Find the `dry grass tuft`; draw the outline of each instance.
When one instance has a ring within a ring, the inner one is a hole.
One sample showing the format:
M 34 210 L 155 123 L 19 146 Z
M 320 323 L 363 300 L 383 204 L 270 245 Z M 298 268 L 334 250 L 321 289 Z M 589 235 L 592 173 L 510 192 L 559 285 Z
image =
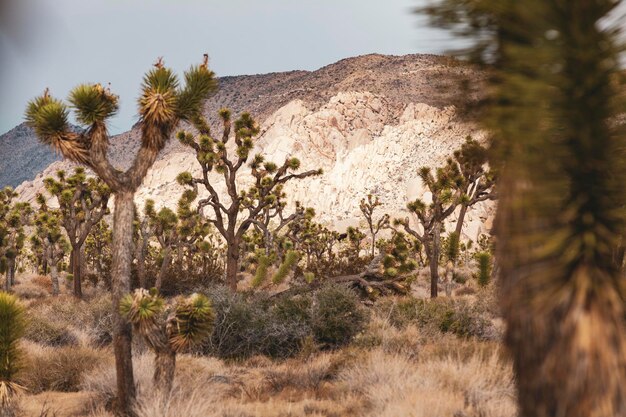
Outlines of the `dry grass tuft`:
M 348 392 L 361 395 L 367 400 L 368 408 L 367 416 L 447 417 L 457 415 L 483 417 L 512 417 L 516 415 L 513 376 L 510 365 L 502 360 L 497 351 L 486 359 L 477 354 L 466 361 L 450 356 L 440 359 L 430 358 L 413 361 L 404 356 L 389 354 L 380 349 L 371 351 L 365 361 L 358 366 L 351 367 L 340 375 Z
M 83 376 L 98 365 L 105 365 L 112 368 L 111 352 L 84 347 L 62 347 L 56 348 L 29 343 L 24 343 L 26 362 L 19 376 L 20 383 L 26 387 L 30 393 L 36 394 L 45 391 L 62 391 L 66 392 L 79 391 Z

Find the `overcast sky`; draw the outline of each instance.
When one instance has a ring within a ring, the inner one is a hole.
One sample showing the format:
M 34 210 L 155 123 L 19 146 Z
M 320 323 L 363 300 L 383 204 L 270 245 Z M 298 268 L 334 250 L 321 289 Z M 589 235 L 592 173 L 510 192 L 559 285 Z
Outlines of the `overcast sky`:
M 23 120 L 23 112 L 27 101 L 49 87 L 55 96 L 65 98 L 71 88 L 81 82 L 111 82 L 113 91 L 121 96 L 120 114 L 112 121 L 111 130 L 116 133 L 128 130 L 136 119 L 135 103 L 142 75 L 159 56 L 164 56 L 166 64 L 180 73 L 192 63 L 198 63 L 205 52 L 209 53 L 211 67 L 219 76 L 262 73 L 300 69 L 313 70 L 343 58 L 369 53 L 395 54 L 422 53 L 440 53 L 455 46 L 446 34 L 432 29 L 410 11 L 424 0 L 100 0 L 0 0 L 0 133 L 8 131 Z

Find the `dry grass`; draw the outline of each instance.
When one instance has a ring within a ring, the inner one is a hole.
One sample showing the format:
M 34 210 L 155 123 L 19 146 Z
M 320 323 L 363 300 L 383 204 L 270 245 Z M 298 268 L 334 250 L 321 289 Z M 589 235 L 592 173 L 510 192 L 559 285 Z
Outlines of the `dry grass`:
M 452 416 L 501 417 L 516 416 L 512 367 L 501 359 L 497 350 L 488 358 L 475 355 L 466 360 L 451 356 L 445 358 L 429 357 L 415 361 L 401 355 L 384 353 L 380 348 L 369 353 L 367 358 L 361 363 L 342 372 L 340 377 L 349 392 L 363 396 L 368 402 L 367 416 L 447 417 Z
M 138 396 L 135 410 L 138 417 L 287 417 L 306 416 L 323 417 L 364 416 L 397 417 L 515 417 L 516 411 L 512 371 L 509 363 L 500 353 L 498 337 L 478 339 L 474 337 L 460 338 L 449 332 L 443 333 L 435 326 L 420 325 L 417 320 L 404 320 L 402 325 L 394 324 L 391 308 L 375 308 L 368 325 L 349 346 L 333 351 L 323 351 L 312 341 L 295 357 L 284 360 L 274 360 L 264 356 L 253 356 L 244 360 L 225 360 L 204 356 L 178 355 L 173 391 L 165 396 L 153 389 L 153 355 L 135 348 L 134 367 Z M 49 416 L 66 417 L 88 414 L 92 417 L 112 417 L 109 411 L 115 395 L 115 373 L 110 347 L 103 348 L 110 331 L 110 298 L 93 297 L 87 301 L 77 301 L 67 296 L 30 300 L 29 310 L 30 319 L 39 321 L 38 343 L 24 342 L 28 360 L 21 380 L 31 391 L 24 399 L 32 412 L 23 414 L 41 417 L 33 411 L 41 406 L 42 398 L 56 398 L 49 407 Z M 477 308 L 478 316 L 492 320 L 497 312 L 492 310 L 493 298 L 490 292 L 481 291 L 465 299 Z M 72 346 L 53 346 L 53 333 L 47 328 L 63 329 L 75 337 L 76 341 Z M 74 393 L 50 393 L 49 390 L 80 391 L 81 396 Z M 64 394 L 72 405 L 73 415 L 64 404 Z
M 84 347 L 56 347 L 42 346 L 32 343 L 23 343 L 26 360 L 19 376 L 20 383 L 28 388 L 29 392 L 35 394 L 46 391 L 61 391 L 66 392 L 79 391 L 80 386 L 83 376 L 97 366 L 102 365 L 112 368 L 112 354 L 107 350 L 101 350 Z
M 256 357 L 243 362 L 226 364 L 220 360 L 204 357 L 182 356 L 179 360 L 174 388 L 170 396 L 163 396 L 151 389 L 152 355 L 138 355 L 134 364 L 139 391 L 136 410 L 139 417 L 207 416 L 252 417 L 314 416 L 449 417 L 455 416 L 474 417 L 515 417 L 516 411 L 512 371 L 508 362 L 501 357 L 497 344 L 466 341 L 455 344 L 452 337 L 445 342 L 450 344 L 445 351 L 426 345 L 416 354 L 406 355 L 407 346 L 400 342 L 401 350 L 390 340 L 397 339 L 396 335 L 372 350 L 351 348 L 278 362 Z M 83 388 L 96 393 L 94 408 L 109 404 L 114 394 L 114 371 L 110 366 L 97 369 L 85 378 Z M 92 415 L 104 417 L 108 415 L 101 410 Z

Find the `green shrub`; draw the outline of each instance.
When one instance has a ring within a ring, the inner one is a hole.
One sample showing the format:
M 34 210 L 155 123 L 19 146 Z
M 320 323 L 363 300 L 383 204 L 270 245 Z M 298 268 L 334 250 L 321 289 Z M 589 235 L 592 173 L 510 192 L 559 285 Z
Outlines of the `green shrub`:
M 278 299 L 271 302 L 255 297 L 232 292 L 225 288 L 218 287 L 210 290 L 208 295 L 211 300 L 216 316 L 214 329 L 210 339 L 203 349 L 205 353 L 209 353 L 224 358 L 244 358 L 259 354 L 282 358 L 292 356 L 298 353 L 305 338 L 311 334 L 310 327 L 307 322 L 308 313 L 306 309 L 308 305 L 306 301 Z
M 312 328 L 315 338 L 320 343 L 329 347 L 335 347 L 346 344 L 351 341 L 353 337 L 363 330 L 367 321 L 367 314 L 363 307 L 360 305 L 360 301 L 356 293 L 347 287 L 340 285 L 328 285 L 319 290 L 315 295 L 315 300 L 313 305 L 311 314 Z
M 234 293 L 225 288 L 215 287 L 207 290 L 216 314 L 215 325 L 211 338 L 203 347 L 202 352 L 224 358 L 244 358 L 260 354 L 278 358 L 285 358 L 298 354 L 306 343 L 314 341 L 328 347 L 336 347 L 350 342 L 355 335 L 363 329 L 367 319 L 367 315 L 355 293 L 344 286 L 327 286 L 314 293 L 307 293 L 293 296 L 287 295 L 275 298 L 254 294 Z
M 399 299 L 382 299 L 377 306 L 383 316 L 388 317 L 392 325 L 402 329 L 410 324 L 414 324 L 419 328 L 434 329 L 441 332 L 454 334 L 461 337 L 474 337 L 483 338 L 487 333 L 490 323 L 488 319 L 489 312 L 483 310 L 480 304 L 472 304 L 466 300 L 460 299 L 439 298 L 431 300 L 418 299 L 411 297 Z
M 269 257 L 265 255 L 260 255 L 257 268 L 256 267 L 255 275 L 251 283 L 251 287 L 255 288 L 263 284 L 267 278 L 268 271 L 271 261 Z
M 263 311 L 260 307 L 248 302 L 242 294 L 230 292 L 227 288 L 218 287 L 211 290 L 208 295 L 215 310 L 215 327 L 206 347 L 207 352 L 223 358 L 231 358 L 246 357 L 256 353 L 258 346 L 258 334 L 263 322 Z
M 87 309 L 90 327 L 90 336 L 92 345 L 99 347 L 108 346 L 112 341 L 114 322 L 111 297 L 107 293 L 107 295 L 96 298 L 90 301 L 87 307 Z
M 275 284 L 279 284 L 282 283 L 298 261 L 299 259 L 299 253 L 293 250 L 291 250 L 286 253 L 285 258 L 280 266 L 273 276 L 271 281 Z
M 478 263 L 479 270 L 478 271 L 477 278 L 478 282 L 481 287 L 486 287 L 489 283 L 491 272 L 491 255 L 487 252 L 481 252 L 476 255 Z

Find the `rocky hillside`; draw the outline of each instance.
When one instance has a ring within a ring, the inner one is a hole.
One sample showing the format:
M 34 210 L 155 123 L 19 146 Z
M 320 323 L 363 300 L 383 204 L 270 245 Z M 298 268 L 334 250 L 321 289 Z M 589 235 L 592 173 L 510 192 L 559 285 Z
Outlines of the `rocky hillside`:
M 15 187 L 25 181 L 32 180 L 36 174 L 40 172 L 53 162 L 61 158 L 48 148 L 41 145 L 34 135 L 33 131 L 24 124 L 21 124 L 8 132 L 0 136 L 0 187 L 9 186 Z
M 301 71 L 249 76 L 227 77 L 220 79 L 220 90 L 207 105 L 206 112 L 217 129 L 216 111 L 222 107 L 230 107 L 235 114 L 247 110 L 261 123 L 263 135 L 256 145 L 256 151 L 279 163 L 288 155 L 299 157 L 304 169 L 324 168 L 324 175 L 291 185 L 288 190 L 293 199 L 315 208 L 321 220 L 337 228 L 359 222 L 359 201 L 371 191 L 384 202 L 383 210 L 395 216 L 405 216 L 404 207 L 411 198 L 426 197 L 416 173 L 419 166 L 438 166 L 458 147 L 467 135 L 482 136 L 473 124 L 460 116 L 458 109 L 475 98 L 481 81 L 480 75 L 448 58 L 422 55 L 394 56 L 370 55 L 343 60 L 313 72 Z M 145 180 L 136 201 L 141 206 L 146 198 L 154 198 L 158 205 L 174 206 L 182 191 L 174 180 L 179 171 L 198 171 L 195 157 L 173 139 L 168 145 Z M 128 166 L 138 142 L 136 129 L 113 138 L 112 156 L 118 166 Z M 491 208 L 487 204 L 469 213 L 470 226 L 466 232 L 473 239 L 485 229 L 484 221 L 490 217 Z M 32 182 L 23 184 L 19 190 L 25 200 L 30 200 L 41 187 L 43 177 L 69 165 L 65 162 L 57 162 L 50 166 Z M 460 90 L 460 78 L 473 80 L 469 88 Z

